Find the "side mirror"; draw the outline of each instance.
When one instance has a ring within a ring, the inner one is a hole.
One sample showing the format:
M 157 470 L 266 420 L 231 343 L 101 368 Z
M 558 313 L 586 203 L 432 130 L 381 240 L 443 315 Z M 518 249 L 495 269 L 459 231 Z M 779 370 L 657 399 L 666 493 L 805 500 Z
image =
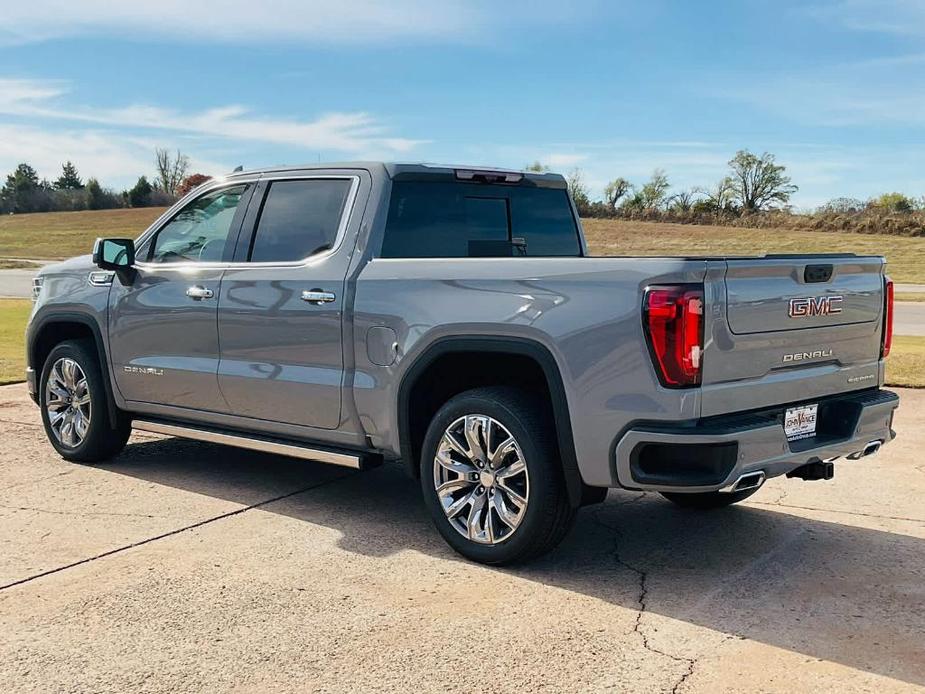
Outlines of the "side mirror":
M 95 241 L 93 252 L 93 263 L 102 269 L 119 271 L 131 268 L 135 262 L 135 248 L 133 239 L 108 239 L 100 238 Z

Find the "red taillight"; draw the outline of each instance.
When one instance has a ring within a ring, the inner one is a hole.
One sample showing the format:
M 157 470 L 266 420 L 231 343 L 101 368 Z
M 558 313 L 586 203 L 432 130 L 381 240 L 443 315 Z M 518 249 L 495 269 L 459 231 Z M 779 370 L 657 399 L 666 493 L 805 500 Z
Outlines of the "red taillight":
M 645 296 L 645 327 L 653 358 L 663 386 L 676 388 L 698 385 L 701 380 L 703 345 L 703 288 L 699 285 L 679 285 L 649 289 Z
M 893 332 L 894 300 L 894 285 L 892 280 L 888 276 L 885 280 L 884 324 L 883 326 L 882 349 L 882 358 L 886 358 L 890 353 L 892 344 Z

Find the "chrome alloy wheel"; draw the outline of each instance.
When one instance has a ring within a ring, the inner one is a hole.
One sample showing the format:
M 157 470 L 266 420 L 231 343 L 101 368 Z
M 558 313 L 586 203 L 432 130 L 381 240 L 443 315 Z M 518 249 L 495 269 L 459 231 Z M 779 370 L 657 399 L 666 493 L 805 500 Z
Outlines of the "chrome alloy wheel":
M 507 540 L 516 530 L 524 517 L 529 498 L 529 475 L 521 448 L 509 431 L 498 421 L 488 416 L 474 414 L 461 417 L 448 426 L 439 442 L 433 464 L 433 474 L 436 493 L 448 521 L 459 534 L 474 542 L 491 545 Z
M 82 443 L 89 430 L 91 415 L 91 401 L 87 379 L 80 366 L 74 359 L 63 357 L 55 362 L 49 373 L 45 389 L 45 403 L 50 427 L 58 442 L 67 447 L 74 448 Z

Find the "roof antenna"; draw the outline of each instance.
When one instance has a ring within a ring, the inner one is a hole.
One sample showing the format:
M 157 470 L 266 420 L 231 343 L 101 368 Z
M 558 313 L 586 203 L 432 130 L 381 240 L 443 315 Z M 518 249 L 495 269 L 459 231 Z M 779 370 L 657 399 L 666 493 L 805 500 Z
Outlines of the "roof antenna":
M 232 173 L 235 173 L 243 171 L 243 165 L 239 165 L 233 169 Z

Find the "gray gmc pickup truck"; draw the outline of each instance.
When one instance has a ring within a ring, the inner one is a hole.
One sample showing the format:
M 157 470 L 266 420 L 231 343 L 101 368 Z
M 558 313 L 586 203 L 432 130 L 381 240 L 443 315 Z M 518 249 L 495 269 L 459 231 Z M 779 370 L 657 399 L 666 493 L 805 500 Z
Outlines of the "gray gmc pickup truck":
M 884 274 L 884 258 L 841 254 L 639 258 L 589 257 L 576 210 L 559 175 L 408 164 L 356 163 L 236 173 L 207 183 L 182 199 L 137 239 L 99 239 L 92 254 L 45 268 L 34 282 L 35 306 L 27 332 L 28 382 L 52 446 L 67 460 L 93 464 L 121 452 L 132 428 L 360 468 L 400 459 L 419 483 L 437 529 L 455 551 L 489 565 L 528 560 L 554 547 L 568 531 L 580 506 L 603 500 L 609 487 L 658 492 L 676 504 L 701 509 L 726 506 L 754 494 L 770 476 L 830 480 L 835 458 L 864 458 L 895 437 L 891 424 L 898 397 L 882 387 L 892 331 L 892 285 Z

